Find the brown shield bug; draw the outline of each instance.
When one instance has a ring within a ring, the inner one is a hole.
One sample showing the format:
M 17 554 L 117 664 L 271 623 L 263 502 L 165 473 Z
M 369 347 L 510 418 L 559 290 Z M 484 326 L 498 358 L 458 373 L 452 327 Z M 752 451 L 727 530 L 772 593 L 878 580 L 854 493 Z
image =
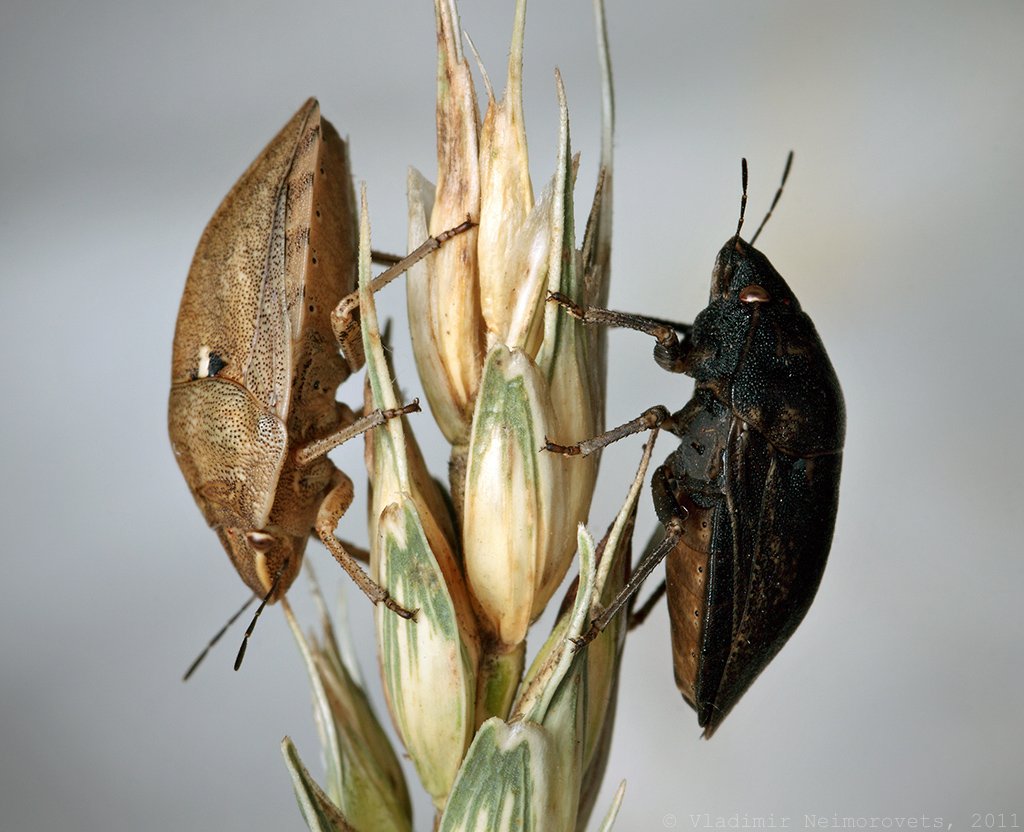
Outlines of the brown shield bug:
M 592 639 L 635 592 L 656 564 L 667 555 L 666 580 L 638 616 L 642 618 L 667 587 L 676 682 L 684 698 L 693 706 L 708 738 L 796 629 L 811 604 L 825 568 L 836 517 L 845 423 L 844 403 L 838 380 L 814 325 L 783 278 L 753 244 L 777 203 L 791 166 L 791 153 L 781 183 L 764 221 L 748 243 L 740 238 L 747 193 L 747 167 L 743 160 L 743 193 L 738 229 L 719 252 L 713 269 L 709 304 L 690 325 L 575 305 L 557 294 L 551 298 L 584 322 L 631 328 L 656 337 L 654 357 L 663 369 L 692 376 L 696 384 L 691 399 L 672 415 L 664 406 L 653 407 L 631 422 L 571 447 L 548 443 L 547 450 L 569 454 L 587 454 L 622 437 L 646 429 L 671 431 L 681 442 L 652 477 L 653 502 L 666 535 L 641 561 L 620 596 L 594 620 L 581 645 Z
M 310 98 L 248 168 L 221 203 L 201 236 L 184 289 L 174 338 L 168 418 L 171 443 L 183 475 L 206 520 L 217 533 L 240 576 L 262 604 L 273 603 L 285 594 L 299 571 L 307 539 L 314 532 L 369 599 L 407 618 L 412 616 L 367 575 L 333 533 L 353 498 L 353 482 L 326 458 L 330 449 L 392 417 L 418 409 L 418 402 L 392 412 L 376 411 L 361 417 L 335 399 L 337 387 L 364 364 L 354 295 L 357 261 L 357 220 L 346 144 Z M 432 240 L 377 279 L 378 287 L 447 238 L 472 225 L 467 223 Z M 235 662 L 239 667 L 254 618 Z

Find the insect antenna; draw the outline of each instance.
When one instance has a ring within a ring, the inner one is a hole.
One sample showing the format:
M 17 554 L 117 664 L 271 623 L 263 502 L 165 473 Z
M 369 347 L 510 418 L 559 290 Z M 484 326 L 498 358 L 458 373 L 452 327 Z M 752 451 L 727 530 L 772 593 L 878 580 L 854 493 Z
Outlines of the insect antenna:
M 271 587 L 267 593 L 263 598 L 246 630 L 235 661 L 234 666 L 235 672 L 239 670 L 245 655 L 247 644 L 253 632 L 257 622 L 263 610 L 271 597 L 275 594 L 277 590 L 284 571 L 288 564 L 287 558 L 277 572 L 272 583 Z
M 228 620 L 225 624 L 212 638 L 189 667 L 182 678 L 183 682 L 187 681 L 195 671 L 215 644 L 222 638 L 227 631 L 242 614 L 250 607 L 256 596 L 254 595 L 249 597 L 246 601 Z
M 736 232 L 733 239 L 733 244 L 730 248 L 729 255 L 729 261 L 727 265 L 727 273 L 731 273 L 732 267 L 732 263 L 736 253 L 740 239 L 740 233 L 744 222 L 747 199 L 748 170 L 746 157 L 741 159 L 741 167 L 742 193 L 739 217 Z
M 737 239 L 739 239 L 745 215 L 745 211 L 747 203 L 748 177 L 748 168 L 746 158 L 742 158 L 741 165 L 742 191 L 740 211 L 735 237 Z
M 788 155 L 786 163 L 779 188 L 778 188 L 768 211 L 755 233 L 749 242 L 752 247 L 773 212 L 779 201 L 790 172 L 794 156 L 792 149 Z

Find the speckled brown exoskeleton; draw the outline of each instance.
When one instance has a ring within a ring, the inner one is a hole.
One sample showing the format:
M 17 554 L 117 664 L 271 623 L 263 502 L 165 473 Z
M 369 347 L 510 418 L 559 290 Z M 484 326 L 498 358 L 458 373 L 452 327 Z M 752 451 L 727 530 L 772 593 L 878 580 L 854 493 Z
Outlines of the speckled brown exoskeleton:
M 781 185 L 765 218 L 749 243 L 740 238 L 746 199 L 747 169 L 743 162 L 743 199 L 737 231 L 720 250 L 713 270 L 709 305 L 688 325 L 576 305 L 560 295 L 551 298 L 584 322 L 631 328 L 656 337 L 655 359 L 663 369 L 692 376 L 696 384 L 690 402 L 673 414 L 662 406 L 651 408 L 635 420 L 575 446 L 547 444 L 548 451 L 585 455 L 619 438 L 646 429 L 671 431 L 681 444 L 652 475 L 654 506 L 666 534 L 641 560 L 621 595 L 596 618 L 580 644 L 591 640 L 626 603 L 658 562 L 667 556 L 666 580 L 634 619 L 641 619 L 667 588 L 676 682 L 708 738 L 800 624 L 817 592 L 830 548 L 836 516 L 845 425 L 844 402 L 838 380 L 814 325 L 781 275 L 753 244 L 782 194 Z M 784 186 L 792 160 L 791 153 L 782 182 Z
M 173 452 L 204 518 L 217 533 L 243 581 L 265 605 L 284 596 L 299 571 L 308 537 L 314 533 L 373 603 L 382 603 L 402 617 L 413 616 L 367 575 L 333 533 L 353 498 L 353 482 L 326 457 L 331 449 L 390 418 L 419 409 L 417 402 L 392 412 L 375 411 L 361 417 L 335 399 L 336 388 L 364 363 L 355 297 L 358 225 L 346 144 L 310 98 L 248 168 L 221 203 L 201 236 L 184 289 L 174 338 L 168 422 Z M 461 228 L 432 239 L 386 274 L 392 277 Z M 244 639 L 235 668 L 244 654 Z

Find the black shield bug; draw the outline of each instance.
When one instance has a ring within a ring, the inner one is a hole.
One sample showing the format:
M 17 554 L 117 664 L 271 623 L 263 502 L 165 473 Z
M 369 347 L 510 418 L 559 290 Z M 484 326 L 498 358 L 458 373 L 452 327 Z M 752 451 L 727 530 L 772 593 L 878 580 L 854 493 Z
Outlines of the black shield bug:
M 674 414 L 661 405 L 647 410 L 638 419 L 571 447 L 548 443 L 545 449 L 566 454 L 586 454 L 637 431 L 665 429 L 678 436 L 681 444 L 653 474 L 652 491 L 657 514 L 666 531 L 663 540 L 642 559 L 619 598 L 598 616 L 579 643 L 589 642 L 626 603 L 657 563 L 667 556 L 666 580 L 636 617 L 642 618 L 653 602 L 667 591 L 677 686 L 694 709 L 708 738 L 802 621 L 818 589 L 830 548 L 836 515 L 845 425 L 844 403 L 838 380 L 814 325 L 781 275 L 753 244 L 777 204 L 792 163 L 792 152 L 771 207 L 749 243 L 740 237 L 747 196 L 747 160 L 742 165 L 743 191 L 738 229 L 719 252 L 713 269 L 709 304 L 690 325 L 576 305 L 556 293 L 550 297 L 583 322 L 638 329 L 658 339 L 653 356 L 663 369 L 692 376 L 696 385 L 690 401 Z

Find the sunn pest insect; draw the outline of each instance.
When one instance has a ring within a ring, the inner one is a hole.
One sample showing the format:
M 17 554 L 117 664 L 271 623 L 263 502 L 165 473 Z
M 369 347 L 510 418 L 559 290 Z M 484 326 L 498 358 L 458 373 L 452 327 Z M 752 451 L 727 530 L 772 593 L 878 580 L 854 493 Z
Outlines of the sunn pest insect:
M 793 160 L 790 153 L 779 189 L 764 219 L 749 243 L 740 238 L 747 197 L 747 165 L 742 165 L 743 190 L 738 228 L 718 253 L 712 274 L 709 304 L 690 325 L 576 305 L 558 294 L 550 298 L 583 322 L 636 329 L 657 339 L 653 357 L 664 370 L 691 375 L 696 384 L 690 401 L 674 414 L 661 405 L 649 409 L 633 421 L 573 446 L 548 443 L 545 449 L 570 455 L 587 454 L 636 431 L 667 429 L 681 442 L 652 476 L 652 495 L 665 537 L 643 557 L 620 596 L 598 616 L 579 643 L 590 641 L 626 603 L 658 562 L 667 556 L 666 579 L 637 616 L 642 618 L 661 594 L 667 591 L 676 682 L 684 698 L 693 706 L 708 738 L 788 639 L 809 610 L 823 574 L 835 525 L 845 427 L 845 409 L 839 382 L 814 325 L 783 278 L 754 244 L 779 200 Z
M 373 603 L 382 603 L 402 617 L 413 617 L 367 575 L 333 533 L 353 498 L 353 482 L 326 457 L 331 449 L 390 418 L 419 409 L 417 401 L 396 410 L 358 415 L 335 399 L 337 387 L 364 363 L 354 292 L 357 262 L 357 219 L 346 144 L 310 98 L 240 177 L 218 208 L 201 236 L 184 289 L 174 338 L 168 418 L 172 448 L 187 483 L 207 522 L 214 528 L 243 581 L 262 601 L 241 645 L 235 667 L 240 665 L 248 638 L 263 607 L 282 598 L 299 572 L 308 536 L 314 533 Z M 468 223 L 429 241 L 377 279 L 376 289 L 454 234 L 473 225 Z M 186 673 L 190 675 L 207 650 Z

